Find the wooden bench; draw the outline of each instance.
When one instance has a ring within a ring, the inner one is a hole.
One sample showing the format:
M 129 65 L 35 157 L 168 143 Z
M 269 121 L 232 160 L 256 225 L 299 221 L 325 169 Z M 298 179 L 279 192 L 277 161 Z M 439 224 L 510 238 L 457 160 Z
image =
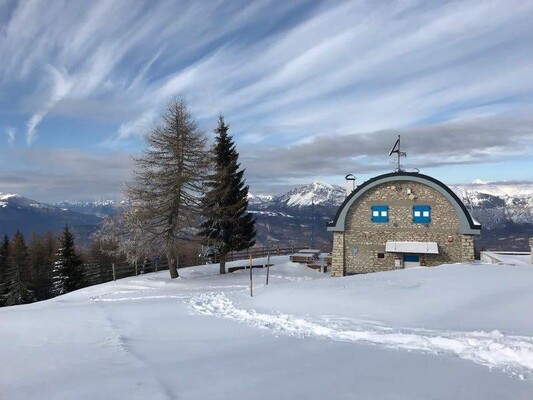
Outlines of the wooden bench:
M 245 266 L 242 266 L 228 267 L 227 271 L 230 273 L 240 270 L 250 269 L 248 265 Z M 266 268 L 266 265 L 262 265 L 256 264 L 257 265 L 252 265 L 252 268 Z M 268 265 L 271 266 L 273 266 L 273 264 Z
M 312 263 L 315 259 L 314 255 L 310 254 L 295 253 L 295 254 L 290 255 L 290 260 L 291 262 L 300 263 Z
M 318 259 L 319 255 L 321 254 L 321 250 L 317 249 L 303 249 L 298 251 L 299 254 L 308 254 L 313 256 L 315 258 L 313 259 Z

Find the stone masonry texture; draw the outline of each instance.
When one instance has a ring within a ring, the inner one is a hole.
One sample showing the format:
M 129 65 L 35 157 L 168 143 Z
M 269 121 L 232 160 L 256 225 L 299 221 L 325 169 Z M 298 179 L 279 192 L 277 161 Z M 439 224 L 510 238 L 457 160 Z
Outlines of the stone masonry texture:
M 420 254 L 421 265 L 433 266 L 445 263 L 470 262 L 474 261 L 474 251 L 473 236 L 459 233 L 459 219 L 451 203 L 442 195 L 430 186 L 421 183 L 409 181 L 386 182 L 365 192 L 349 209 L 344 232 L 334 232 L 331 276 L 340 276 L 390 270 L 403 268 L 402 254 L 384 252 L 387 241 L 437 242 L 439 255 Z M 414 205 L 431 205 L 431 222 L 427 224 L 414 223 L 412 209 Z M 370 210 L 373 205 L 389 205 L 389 223 L 373 223 Z

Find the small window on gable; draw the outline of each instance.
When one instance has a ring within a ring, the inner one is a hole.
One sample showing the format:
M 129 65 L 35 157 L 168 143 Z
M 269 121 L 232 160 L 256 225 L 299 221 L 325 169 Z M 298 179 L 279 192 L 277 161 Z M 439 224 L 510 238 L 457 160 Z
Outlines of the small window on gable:
M 428 205 L 417 205 L 413 206 L 413 222 L 416 223 L 427 224 L 431 222 L 431 207 Z
M 377 223 L 387 223 L 389 220 L 389 213 L 388 206 L 386 205 L 373 205 L 372 208 L 371 212 L 372 218 L 372 222 Z

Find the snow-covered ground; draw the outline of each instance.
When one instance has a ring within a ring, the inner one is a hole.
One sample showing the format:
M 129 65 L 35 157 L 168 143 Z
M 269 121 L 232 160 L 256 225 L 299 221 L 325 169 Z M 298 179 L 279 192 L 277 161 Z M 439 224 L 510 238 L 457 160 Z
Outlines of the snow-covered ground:
M 493 265 L 447 265 L 431 268 L 419 268 L 334 279 L 308 268 L 288 262 L 288 257 L 275 257 L 270 276 L 271 285 L 264 286 L 266 270 L 254 269 L 254 298 L 248 297 L 249 271 L 242 270 L 220 277 L 217 264 L 181 270 L 182 278 L 172 281 L 165 272 L 130 278 L 85 289 L 41 303 L 0 309 L 0 399 L 296 399 L 533 399 L 533 268 L 525 266 Z
M 524 252 L 501 252 L 483 251 L 488 257 L 491 262 L 495 264 L 502 263 L 508 265 L 520 265 L 533 267 L 532 263 L 531 254 Z

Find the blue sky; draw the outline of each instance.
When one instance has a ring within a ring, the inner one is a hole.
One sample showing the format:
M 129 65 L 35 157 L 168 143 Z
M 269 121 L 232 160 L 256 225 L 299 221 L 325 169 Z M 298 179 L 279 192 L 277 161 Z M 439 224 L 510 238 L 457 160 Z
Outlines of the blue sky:
M 142 133 L 153 125 L 167 102 L 175 96 L 184 96 L 200 125 L 211 137 L 218 113 L 223 113 L 230 124 L 253 193 L 279 193 L 294 185 L 320 180 L 341 184 L 345 174 L 354 173 L 360 182 L 376 174 L 392 171 L 388 152 L 398 134 L 402 134 L 407 168 L 417 168 L 448 183 L 466 183 L 478 178 L 487 181 L 533 181 L 533 1 L 384 2 L 256 1 L 8 1 L 0 1 L 0 192 L 15 192 L 40 200 L 118 198 L 132 170 L 131 155 L 143 149 Z

